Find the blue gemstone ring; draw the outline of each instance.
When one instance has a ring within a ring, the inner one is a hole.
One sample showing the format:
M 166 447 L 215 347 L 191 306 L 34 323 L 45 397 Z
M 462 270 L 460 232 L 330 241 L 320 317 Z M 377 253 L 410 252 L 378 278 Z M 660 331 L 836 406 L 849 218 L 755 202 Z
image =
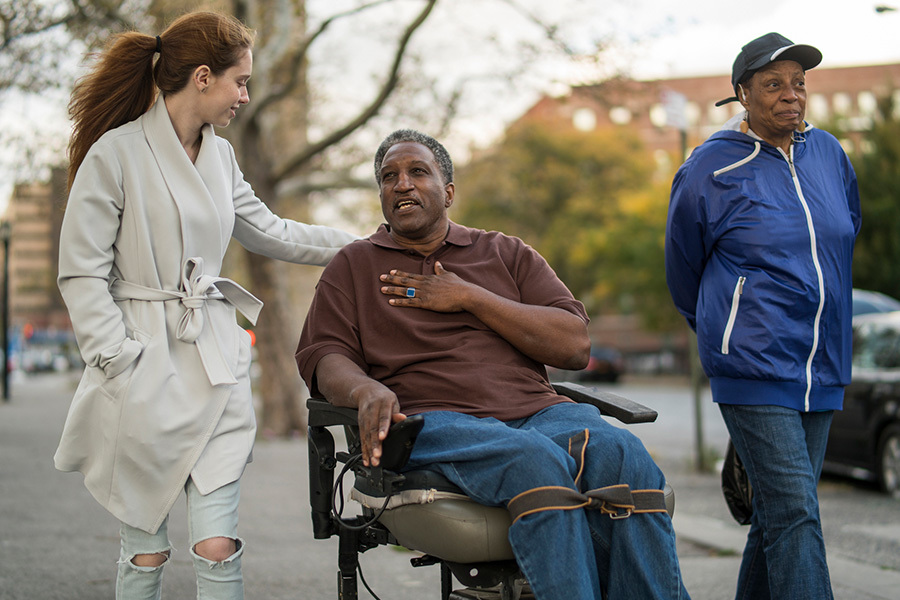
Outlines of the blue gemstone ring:
M 414 298 L 416 293 L 416 292 L 415 288 L 410 287 L 406 289 L 406 296 L 409 298 Z

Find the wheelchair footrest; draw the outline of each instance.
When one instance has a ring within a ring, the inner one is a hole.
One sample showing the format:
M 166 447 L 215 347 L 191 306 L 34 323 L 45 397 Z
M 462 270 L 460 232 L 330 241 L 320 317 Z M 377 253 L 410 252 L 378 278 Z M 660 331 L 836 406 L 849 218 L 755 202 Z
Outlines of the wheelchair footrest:
M 505 600 L 499 588 L 485 589 L 478 589 L 466 588 L 451 592 L 449 596 L 449 600 Z M 519 596 L 510 595 L 506 598 L 517 598 L 517 600 L 535 600 L 535 597 L 528 586 L 526 585 L 521 591 Z

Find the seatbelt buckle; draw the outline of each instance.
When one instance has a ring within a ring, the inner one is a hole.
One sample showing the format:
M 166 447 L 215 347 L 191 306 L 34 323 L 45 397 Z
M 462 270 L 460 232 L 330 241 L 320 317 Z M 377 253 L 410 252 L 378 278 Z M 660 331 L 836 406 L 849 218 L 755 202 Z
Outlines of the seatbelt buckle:
M 634 508 L 633 506 L 620 506 L 612 505 L 604 501 L 605 502 L 600 502 L 598 507 L 602 514 L 607 514 L 613 520 L 619 520 L 628 518 L 633 514 Z
M 633 512 L 631 508 L 625 508 L 622 512 L 614 511 L 609 512 L 610 519 L 614 520 L 618 520 L 625 519 L 631 516 Z

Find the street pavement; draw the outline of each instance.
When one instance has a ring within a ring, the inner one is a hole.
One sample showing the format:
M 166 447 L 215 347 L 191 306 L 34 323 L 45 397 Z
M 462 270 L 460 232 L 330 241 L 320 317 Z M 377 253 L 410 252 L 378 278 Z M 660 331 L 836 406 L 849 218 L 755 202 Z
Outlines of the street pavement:
M 113 598 L 118 542 L 118 523 L 85 492 L 80 475 L 56 472 L 51 461 L 78 376 L 73 372 L 14 378 L 10 402 L 0 405 L 0 600 L 89 600 Z M 311 535 L 307 490 L 307 461 L 305 440 L 259 440 L 243 481 L 239 532 L 248 546 L 243 560 L 246 598 L 267 600 L 336 599 L 336 540 L 315 540 Z M 644 441 L 666 473 L 676 492 L 675 528 L 678 538 L 678 550 L 686 587 L 694 600 L 718 600 L 732 598 L 746 530 L 732 521 L 722 500 L 717 475 L 696 473 L 681 454 L 667 454 L 665 445 L 651 439 Z M 439 571 L 437 567 L 411 568 L 412 552 L 380 547 L 361 556 L 364 577 L 382 600 L 423 600 L 439 598 Z M 898 566 L 856 561 L 852 555 L 828 552 L 835 598 L 862 600 L 897 598 L 900 576 Z M 192 567 L 187 548 L 184 503 L 180 500 L 171 514 L 169 532 L 176 550 L 164 573 L 163 598 L 184 599 L 196 597 Z M 886 525 L 888 549 L 900 543 L 896 523 Z M 824 530 L 829 544 L 828 512 L 823 508 Z M 655 426 L 635 431 L 642 437 Z M 370 597 L 360 584 L 360 599 Z

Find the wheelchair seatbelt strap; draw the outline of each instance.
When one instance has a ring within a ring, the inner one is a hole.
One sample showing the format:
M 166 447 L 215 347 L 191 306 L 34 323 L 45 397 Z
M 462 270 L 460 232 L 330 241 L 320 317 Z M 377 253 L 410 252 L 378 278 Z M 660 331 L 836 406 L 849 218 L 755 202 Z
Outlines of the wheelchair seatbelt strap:
M 582 508 L 599 510 L 613 519 L 624 519 L 636 513 L 667 513 L 664 492 L 658 489 L 642 490 L 631 490 L 627 484 L 618 484 L 584 492 L 561 486 L 544 486 L 531 489 L 521 493 L 510 500 L 507 506 L 514 523 L 523 516 L 547 510 L 573 510 Z M 578 468 L 575 483 L 579 485 L 584 465 L 584 459 L 590 432 L 586 429 L 569 440 L 569 453 L 575 460 Z

